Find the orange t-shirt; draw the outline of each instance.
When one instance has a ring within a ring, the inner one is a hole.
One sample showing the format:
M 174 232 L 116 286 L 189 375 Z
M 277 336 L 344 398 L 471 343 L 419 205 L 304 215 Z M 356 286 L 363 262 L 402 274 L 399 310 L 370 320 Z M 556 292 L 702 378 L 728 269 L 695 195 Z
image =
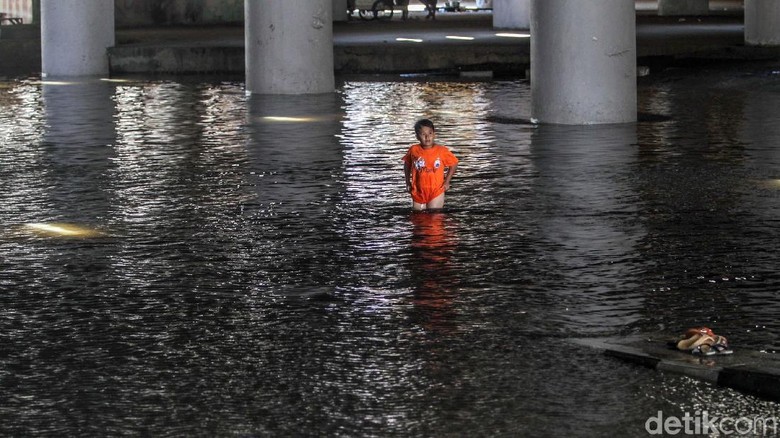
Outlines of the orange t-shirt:
M 443 186 L 445 178 L 444 169 L 458 163 L 458 159 L 444 146 L 436 144 L 427 149 L 422 148 L 418 143 L 410 147 L 403 159 L 410 169 L 411 195 L 414 202 L 426 204 L 444 192 Z

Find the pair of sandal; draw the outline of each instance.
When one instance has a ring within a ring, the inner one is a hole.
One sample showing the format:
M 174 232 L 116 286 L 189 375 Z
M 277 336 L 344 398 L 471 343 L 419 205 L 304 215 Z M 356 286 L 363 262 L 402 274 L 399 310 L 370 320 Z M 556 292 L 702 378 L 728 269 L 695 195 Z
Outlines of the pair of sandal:
M 729 348 L 726 336 L 715 335 L 712 330 L 706 327 L 699 327 L 697 328 L 688 329 L 677 343 L 677 349 L 690 351 L 694 355 L 706 356 L 717 355 L 724 355 L 731 354 L 734 352 Z

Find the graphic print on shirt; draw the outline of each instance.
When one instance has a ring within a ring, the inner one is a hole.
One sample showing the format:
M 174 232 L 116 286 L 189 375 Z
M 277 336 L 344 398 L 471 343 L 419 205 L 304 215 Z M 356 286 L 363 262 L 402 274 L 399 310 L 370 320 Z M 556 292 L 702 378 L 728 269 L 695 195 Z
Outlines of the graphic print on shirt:
M 415 169 L 419 171 L 425 169 L 426 163 L 425 164 L 425 160 L 423 157 L 419 157 L 415 160 L 414 165 Z
M 425 160 L 423 157 L 418 157 L 414 162 L 414 166 L 417 171 L 425 171 L 432 172 L 440 168 L 442 163 L 441 162 L 441 158 L 437 157 L 435 161 L 432 169 L 427 168 Z

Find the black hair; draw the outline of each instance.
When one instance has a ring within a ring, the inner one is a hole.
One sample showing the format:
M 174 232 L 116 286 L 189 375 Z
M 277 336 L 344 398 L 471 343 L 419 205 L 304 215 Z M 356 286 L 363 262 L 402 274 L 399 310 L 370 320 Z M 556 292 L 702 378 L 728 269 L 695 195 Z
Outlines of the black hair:
M 415 134 L 419 136 L 422 127 L 428 127 L 432 130 L 435 131 L 435 129 L 434 125 L 432 121 L 428 119 L 421 119 L 415 123 L 414 128 Z

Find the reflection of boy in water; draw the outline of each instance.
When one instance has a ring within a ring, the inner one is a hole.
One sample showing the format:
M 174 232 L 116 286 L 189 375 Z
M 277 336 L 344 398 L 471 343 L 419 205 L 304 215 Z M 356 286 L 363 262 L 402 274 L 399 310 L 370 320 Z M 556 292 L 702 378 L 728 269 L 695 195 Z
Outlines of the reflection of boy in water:
M 436 271 L 446 267 L 449 261 L 450 256 L 456 245 L 451 231 L 445 222 L 446 218 L 445 212 L 414 212 L 411 217 L 413 228 L 413 237 L 411 246 L 417 259 L 414 263 L 424 271 Z
M 457 325 L 456 320 L 457 312 L 453 304 L 455 287 L 458 282 L 458 275 L 452 267 L 450 262 L 452 255 L 457 249 L 457 242 L 453 223 L 447 220 L 446 214 L 441 212 L 411 212 L 413 231 L 411 243 L 412 256 L 410 260 L 410 270 L 415 283 L 412 301 L 414 305 L 412 318 L 428 331 L 447 332 L 454 330 Z
M 412 198 L 412 210 L 441 209 L 444 205 L 444 194 L 450 187 L 450 182 L 456 171 L 458 160 L 445 146 L 435 144 L 435 131 L 433 123 L 427 119 L 422 119 L 416 123 L 414 127 L 416 136 L 420 143 L 411 146 L 403 158 L 406 187 Z

